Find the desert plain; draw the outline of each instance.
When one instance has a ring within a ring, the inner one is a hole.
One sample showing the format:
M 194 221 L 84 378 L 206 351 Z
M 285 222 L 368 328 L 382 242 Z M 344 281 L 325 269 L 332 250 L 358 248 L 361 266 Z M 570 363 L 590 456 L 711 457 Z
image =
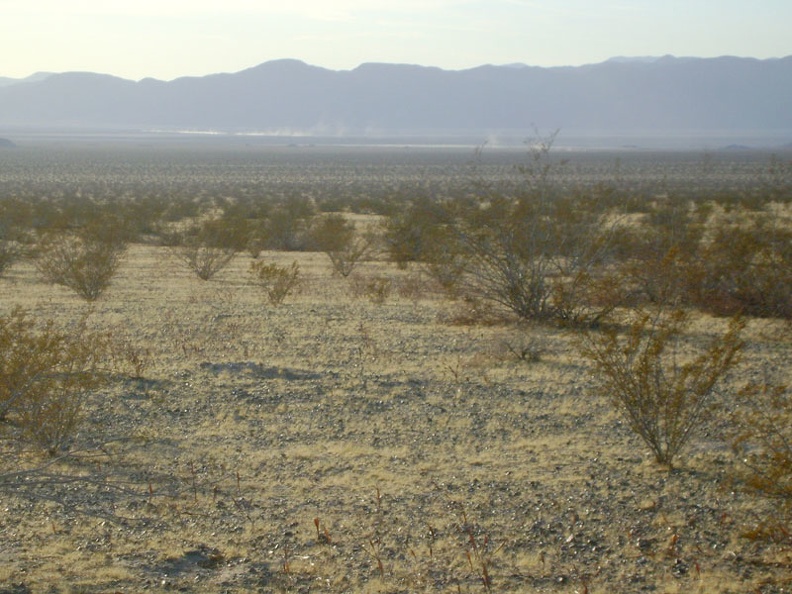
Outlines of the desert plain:
M 109 288 L 93 303 L 43 279 L 31 260 L 21 259 L 0 277 L 0 314 L 20 305 L 37 317 L 68 324 L 85 318 L 89 327 L 112 337 L 112 380 L 91 395 L 71 450 L 53 458 L 3 443 L 5 482 L 0 482 L 0 592 L 324 592 L 399 593 L 422 592 L 701 592 L 788 592 L 792 586 L 791 542 L 760 538 L 758 529 L 779 513 L 780 504 L 740 488 L 739 464 L 715 417 L 693 440 L 674 469 L 662 468 L 612 405 L 593 389 L 598 380 L 577 346 L 581 329 L 517 320 L 494 307 L 472 318 L 464 300 L 449 298 L 417 262 L 398 268 L 376 249 L 347 277 L 339 276 L 324 252 L 263 250 L 257 260 L 300 267 L 300 287 L 276 307 L 250 279 L 251 255 L 241 252 L 210 281 L 199 280 L 167 246 L 146 239 L 131 243 Z M 381 149 L 361 161 L 362 148 L 328 158 L 331 149 L 201 150 L 194 159 L 140 147 L 124 150 L 149 164 L 142 170 L 90 146 L 39 152 L 30 174 L 46 193 L 60 187 L 131 194 L 150 177 L 168 191 L 225 192 L 240 180 L 238 168 L 204 181 L 205 170 L 246 154 L 245 187 L 289 188 L 321 198 L 323 187 L 355 194 L 361 175 L 394 193 L 429 192 L 468 167 L 468 153 L 415 159 Z M 790 382 L 792 340 L 788 320 L 750 318 L 746 322 L 744 355 L 719 388 L 719 405 L 728 409 L 741 385 L 772 373 L 777 381 Z M 612 174 L 685 183 L 690 172 L 700 181 L 714 179 L 718 172 L 744 181 L 742 157 L 715 154 L 651 165 L 625 157 L 608 167 Z M 25 187 L 24 156 L 5 157 L 0 187 L 8 194 Z M 724 331 L 726 319 L 698 312 L 691 330 L 694 340 Z M 284 173 L 266 172 L 267 162 L 289 160 L 288 150 L 317 151 Z M 383 216 L 369 212 L 344 213 L 359 228 L 378 229 Z M 505 158 L 485 169 L 487 176 L 513 175 Z M 26 467 L 39 469 L 29 480 L 18 472 Z M 758 171 L 766 161 L 751 157 Z

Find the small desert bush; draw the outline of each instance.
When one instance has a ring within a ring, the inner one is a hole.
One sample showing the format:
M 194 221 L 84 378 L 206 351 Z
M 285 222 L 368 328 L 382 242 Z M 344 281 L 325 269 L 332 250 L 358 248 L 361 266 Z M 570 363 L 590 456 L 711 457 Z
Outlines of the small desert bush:
M 248 248 L 255 229 L 255 221 L 239 217 L 227 217 L 223 218 L 213 218 L 206 221 L 201 225 L 199 233 L 204 244 L 237 252 L 243 251 Z
M 354 224 L 347 220 L 342 214 L 336 213 L 331 213 L 321 217 L 314 221 L 310 233 L 311 244 L 320 251 L 338 251 L 343 249 L 351 241 L 355 234 L 355 229 Z
M 615 224 L 604 215 L 603 206 L 579 196 L 549 200 L 541 191 L 515 197 L 499 194 L 486 194 L 478 204 L 458 206 L 448 222 L 434 227 L 431 246 L 423 248 L 422 257 L 428 271 L 451 296 L 475 299 L 510 313 L 518 319 L 583 326 L 596 324 L 618 304 L 620 294 L 611 282 L 601 282 L 610 261 Z
M 465 250 L 459 258 L 459 268 L 463 271 L 453 283 L 454 291 L 463 296 L 487 303 L 512 314 L 522 321 L 536 321 L 575 326 L 595 326 L 622 302 L 621 292 L 611 277 L 604 275 L 600 265 L 592 258 L 575 258 L 549 252 L 517 228 L 505 228 L 471 233 L 465 241 Z M 548 234 L 542 238 L 541 243 L 548 242 L 553 235 Z
M 782 513 L 792 514 L 792 393 L 787 386 L 767 383 L 753 383 L 746 386 L 739 394 L 738 404 L 731 416 L 735 431 L 732 442 L 742 468 L 741 477 L 748 489 L 762 496 L 778 500 Z
M 678 310 L 668 314 L 641 313 L 629 326 L 624 336 L 619 335 L 617 328 L 611 326 L 598 333 L 587 333 L 582 337 L 581 352 L 592 364 L 598 392 L 610 401 L 623 416 L 633 430 L 649 447 L 658 463 L 670 466 L 695 434 L 703 430 L 720 380 L 736 363 L 743 344 L 739 337 L 744 324 L 737 317 L 731 321 L 727 330 L 703 348 L 692 348 L 684 339 L 690 320 L 688 313 Z
M 539 249 L 533 251 L 535 241 L 516 225 L 506 224 L 475 228 L 462 234 L 464 274 L 460 283 L 462 294 L 491 304 L 511 312 L 522 320 L 548 320 L 554 316 L 551 300 L 552 286 L 549 279 L 554 267 L 549 258 L 539 254 Z
M 679 307 L 691 303 L 701 284 L 702 270 L 697 254 L 683 251 L 679 246 L 673 246 L 662 252 L 647 249 L 645 245 L 642 249 L 636 249 L 632 258 L 626 259 L 620 265 L 621 284 L 627 294 L 625 301 L 636 303 L 649 303 L 658 306 L 670 306 Z
M 103 355 L 105 342 L 101 336 L 87 331 L 84 320 L 70 328 L 59 328 L 52 320 L 36 321 L 25 310 L 18 308 L 0 318 L 0 435 L 19 444 L 32 444 L 53 455 L 62 449 L 76 433 L 82 421 L 86 396 L 103 382 L 105 376 L 99 368 Z
M 181 233 L 172 241 L 171 250 L 175 257 L 200 279 L 206 281 L 211 280 L 214 276 L 227 267 L 236 255 L 238 250 L 234 244 L 220 241 L 217 229 L 211 225 L 191 228 Z
M 411 300 L 415 302 L 425 297 L 430 290 L 432 284 L 420 270 L 409 272 L 409 273 L 398 279 L 396 283 L 396 293 L 401 298 Z
M 136 341 L 125 335 L 121 328 L 114 328 L 111 332 L 113 339 L 107 342 L 107 355 L 114 371 L 124 373 L 138 380 L 143 379 L 145 371 L 152 364 L 152 349 L 140 341 Z
M 70 288 L 87 301 L 94 301 L 100 297 L 109 286 L 121 263 L 127 247 L 124 241 L 105 241 L 90 233 L 77 234 L 65 232 L 46 235 L 39 243 L 35 265 L 46 281 Z
M 736 228 L 724 226 L 719 227 L 710 242 L 702 249 L 700 283 L 694 298 L 695 304 L 718 315 L 733 315 L 737 313 L 758 317 L 792 318 L 792 228 L 778 224 L 766 217 L 757 217 L 753 224 L 743 224 Z
M 460 296 L 466 266 L 466 262 L 463 251 L 454 230 L 449 226 L 435 229 L 431 243 L 424 248 L 423 261 L 423 267 L 429 277 L 434 280 L 437 285 L 448 298 L 455 299 Z
M 620 268 L 630 301 L 663 305 L 690 306 L 721 316 L 743 315 L 755 317 L 791 318 L 792 313 L 792 230 L 784 219 L 741 209 L 728 216 L 711 217 L 705 228 L 705 209 L 699 206 L 696 212 L 698 219 L 691 222 L 680 218 L 678 224 L 683 230 L 677 230 L 669 223 L 679 219 L 671 216 L 666 225 L 640 226 L 630 230 L 631 238 L 620 246 L 622 258 Z
M 343 249 L 336 251 L 329 251 L 325 252 L 330 259 L 334 272 L 345 278 L 349 276 L 352 272 L 371 250 L 371 243 L 367 238 L 359 237 L 354 237 Z
M 393 290 L 393 283 L 390 278 L 382 275 L 357 275 L 352 278 L 350 286 L 351 293 L 356 298 L 366 298 L 373 303 L 377 305 L 381 305 L 385 303 L 391 295 Z
M 16 242 L 3 239 L 0 239 L 0 277 L 21 257 L 21 251 L 18 244 Z
M 444 233 L 442 229 L 453 221 L 453 217 L 448 205 L 431 199 L 423 197 L 415 200 L 405 208 L 397 210 L 384 220 L 382 233 L 385 246 L 389 259 L 401 268 L 405 268 L 408 263 L 426 261 L 429 251 L 434 250 L 442 241 Z
M 309 235 L 312 219 L 315 214 L 315 207 L 311 200 L 304 196 L 294 195 L 273 206 L 269 211 L 258 232 L 260 236 L 253 238 L 259 240 L 265 249 L 281 251 L 301 251 L 307 249 L 311 243 Z
M 282 304 L 287 296 L 291 295 L 299 286 L 300 280 L 300 273 L 299 266 L 296 261 L 289 266 L 283 266 L 273 263 L 268 264 L 261 261 L 253 261 L 250 269 L 256 284 L 263 288 L 266 293 L 268 300 L 271 304 L 276 306 Z
M 349 276 L 357 265 L 371 250 L 372 242 L 370 238 L 358 235 L 353 224 L 348 221 L 340 214 L 330 214 L 322 218 L 313 228 L 311 234 L 312 240 L 316 247 L 327 255 L 331 262 L 334 272 L 345 278 Z
M 504 337 L 496 341 L 494 350 L 498 358 L 510 360 L 525 363 L 536 363 L 542 360 L 542 357 L 547 349 L 546 344 L 542 337 L 538 335 L 534 328 L 530 326 L 523 326 L 517 329 L 520 331 Z

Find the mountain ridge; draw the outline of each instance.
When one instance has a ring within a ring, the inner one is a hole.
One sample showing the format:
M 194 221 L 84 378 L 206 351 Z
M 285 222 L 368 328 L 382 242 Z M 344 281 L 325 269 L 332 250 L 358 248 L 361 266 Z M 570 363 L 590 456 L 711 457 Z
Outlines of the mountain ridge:
M 387 63 L 364 63 L 351 70 L 332 70 L 293 59 L 271 60 L 237 72 L 183 77 L 167 81 L 150 78 L 134 81 L 107 74 L 75 72 L 35 75 L 6 85 L 0 77 L 0 126 L 8 128 L 48 128 L 193 129 L 346 135 L 399 133 L 422 134 L 451 134 L 530 130 L 534 128 L 619 131 L 640 130 L 792 130 L 792 56 L 765 60 L 727 56 L 716 58 L 660 57 L 617 58 L 594 64 L 545 68 L 525 65 L 484 65 L 462 70 L 445 70 L 438 67 Z

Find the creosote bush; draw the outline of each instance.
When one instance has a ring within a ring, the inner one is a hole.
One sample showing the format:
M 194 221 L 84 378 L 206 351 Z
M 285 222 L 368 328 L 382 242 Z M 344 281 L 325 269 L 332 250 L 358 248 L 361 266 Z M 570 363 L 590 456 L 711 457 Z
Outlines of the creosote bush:
M 176 258 L 184 264 L 200 279 L 206 281 L 210 280 L 217 274 L 229 265 L 238 252 L 238 248 L 231 242 L 223 241 L 222 234 L 214 225 L 206 224 L 202 227 L 197 227 L 184 232 L 175 242 L 171 249 Z
M 371 242 L 370 238 L 358 235 L 353 224 L 348 221 L 340 214 L 331 214 L 322 218 L 314 227 L 311 235 L 316 247 L 327 255 L 331 262 L 334 272 L 345 278 L 349 276 L 360 261 L 364 259 L 371 249 Z
M 37 251 L 36 267 L 47 281 L 70 288 L 87 301 L 94 301 L 100 297 L 109 286 L 121 263 L 127 247 L 124 241 L 107 241 L 92 233 L 56 233 L 45 236 L 41 241 Z
M 291 294 L 298 288 L 300 281 L 300 273 L 299 266 L 296 261 L 289 266 L 283 266 L 273 263 L 268 264 L 261 261 L 255 261 L 251 263 L 251 272 L 254 278 L 254 282 L 265 290 L 268 299 L 271 304 L 276 306 L 282 304 L 287 296 Z
M 393 288 L 393 283 L 389 277 L 381 275 L 355 275 L 350 284 L 350 290 L 352 295 L 357 298 L 366 298 L 372 303 L 376 305 L 383 305 L 391 295 Z
M 720 225 L 710 242 L 702 248 L 701 259 L 700 284 L 694 298 L 696 305 L 717 315 L 732 315 L 736 313 L 758 317 L 771 317 L 792 319 L 792 234 L 791 228 L 778 224 L 769 216 L 755 216 L 752 226 L 745 223 L 736 228 Z
M 40 321 L 33 319 L 24 309 L 16 308 L 7 315 L 0 317 L 0 435 L 18 444 L 31 444 L 53 455 L 66 446 L 79 428 L 87 395 L 102 384 L 106 376 L 99 371 L 105 344 L 101 336 L 87 331 L 84 320 L 70 328 L 60 328 L 51 320 Z
M 0 239 L 0 277 L 18 260 L 21 254 L 20 248 L 16 242 L 3 239 Z
M 787 386 L 767 383 L 753 383 L 744 387 L 739 394 L 738 404 L 731 416 L 735 431 L 732 442 L 734 451 L 742 465 L 742 478 L 747 488 L 758 494 L 778 501 L 781 513 L 792 514 L 792 394 Z
M 531 143 L 529 164 L 514 170 L 520 181 L 510 194 L 484 180 L 471 182 L 471 195 L 464 199 L 450 201 L 424 199 L 415 201 L 386 221 L 385 239 L 391 259 L 401 267 L 412 261 L 421 262 L 429 274 L 450 297 L 479 301 L 521 319 L 574 326 L 595 326 L 621 303 L 621 293 L 610 277 L 610 266 L 614 250 L 615 218 L 609 210 L 612 205 L 596 193 L 564 189 L 554 181 L 565 163 L 552 161 L 550 151 L 557 132 Z
M 522 320 L 538 321 L 577 326 L 594 326 L 620 304 L 621 296 L 608 276 L 607 265 L 612 227 L 603 221 L 597 205 L 575 204 L 570 200 L 542 201 L 529 194 L 516 200 L 492 196 L 486 204 L 461 214 L 452 226 L 436 237 L 447 237 L 449 242 L 444 252 L 438 248 L 429 253 L 442 254 L 443 267 L 436 266 L 437 258 L 429 260 L 430 270 L 443 285 L 452 288 L 452 294 L 481 300 L 510 313 Z
M 608 399 L 649 447 L 658 463 L 670 466 L 695 434 L 703 429 L 719 381 L 736 363 L 743 345 L 740 334 L 744 324 L 738 317 L 732 319 L 726 332 L 712 340 L 705 348 L 693 349 L 684 343 L 683 338 L 690 321 L 688 312 L 677 310 L 667 314 L 661 313 L 653 315 L 642 313 L 629 326 L 625 335 L 620 337 L 616 328 L 608 327 L 597 333 L 586 333 L 581 340 L 581 351 L 592 363 L 599 393 Z

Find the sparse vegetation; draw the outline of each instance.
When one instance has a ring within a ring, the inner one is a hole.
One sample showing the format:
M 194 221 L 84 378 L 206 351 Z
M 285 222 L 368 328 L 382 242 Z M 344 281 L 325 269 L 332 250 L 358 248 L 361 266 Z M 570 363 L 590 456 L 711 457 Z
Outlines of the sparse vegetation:
M 351 280 L 351 292 L 353 296 L 360 298 L 366 298 L 372 303 L 378 305 L 384 304 L 389 298 L 393 290 L 393 283 L 389 277 L 382 275 L 356 275 Z
M 95 301 L 107 290 L 121 263 L 126 249 L 126 243 L 118 240 L 108 241 L 89 233 L 74 233 L 64 232 L 49 234 L 42 238 L 37 248 L 36 266 L 44 278 L 49 282 L 67 287 L 87 301 Z
M 753 216 L 748 215 L 743 222 L 735 225 L 721 223 L 714 232 L 714 237 L 702 248 L 701 259 L 700 285 L 696 288 L 695 304 L 718 315 L 729 315 L 740 314 L 753 316 L 792 319 L 792 229 L 788 221 L 778 220 L 776 216 L 761 213 Z
M 66 446 L 77 432 L 85 414 L 86 397 L 105 380 L 101 368 L 104 348 L 102 338 L 87 331 L 83 321 L 73 328 L 59 329 L 52 320 L 39 321 L 19 307 L 0 319 L 0 431 L 3 439 L 9 440 L 16 445 L 33 444 L 53 456 Z
M 174 255 L 183 263 L 201 280 L 208 281 L 228 266 L 238 252 L 236 245 L 229 245 L 223 241 L 218 241 L 222 235 L 217 233 L 217 229 L 210 225 L 202 225 L 182 233 L 171 248 Z
M 0 239 L 0 277 L 21 257 L 21 250 L 16 242 L 3 239 Z
M 702 432 L 713 403 L 717 385 L 734 365 L 743 346 L 739 335 L 743 324 L 737 319 L 732 321 L 728 330 L 715 338 L 705 347 L 691 351 L 682 341 L 690 319 L 684 311 L 676 310 L 669 313 L 641 313 L 629 326 L 625 337 L 620 337 L 615 327 L 605 328 L 599 334 L 588 333 L 582 344 L 582 352 L 592 363 L 599 392 L 612 403 L 651 450 L 657 462 L 670 467 L 694 435 Z
M 323 251 L 328 256 L 335 272 L 345 278 L 349 276 L 355 268 L 371 250 L 371 240 L 366 237 L 357 234 L 354 225 L 348 222 L 343 216 L 336 214 L 324 216 L 313 230 L 312 235 L 313 241 L 319 250 Z
M 57 405 L 19 407 L 8 397 L 0 434 L 3 543 L 0 584 L 19 591 L 117 591 L 536 592 L 608 591 L 781 592 L 789 586 L 787 393 L 792 353 L 783 289 L 792 197 L 785 154 L 717 152 L 702 155 L 643 151 L 552 153 L 553 135 L 526 148 L 471 150 L 379 147 L 270 146 L 253 139 L 206 139 L 200 149 L 120 142 L 104 152 L 83 143 L 8 154 L 0 178 L 0 228 L 21 256 L 0 280 L 5 394 L 20 393 L 21 364 L 58 351 L 63 365 L 24 384 Z M 118 238 L 129 246 L 109 291 L 90 305 L 42 282 L 34 258 L 39 238 L 85 235 L 111 246 Z M 253 255 L 231 258 L 207 284 L 176 273 L 167 256 L 198 238 L 195 245 Z M 639 415 L 657 419 L 660 457 L 633 431 L 624 402 L 595 397 L 609 370 L 647 399 L 634 401 Z M 520 310 L 489 297 L 485 263 L 509 260 L 517 289 L 529 296 L 536 266 L 541 308 Z M 279 282 L 307 287 L 285 293 L 289 307 L 261 307 Z M 373 252 L 356 259 L 344 253 L 350 238 L 371 240 Z M 595 357 L 588 361 L 579 353 L 578 337 L 584 332 Z M 354 264 L 346 279 L 326 252 Z M 675 472 L 658 471 L 657 459 L 671 461 Z M 21 427 L 43 427 L 45 418 L 52 428 L 35 435 Z M 640 314 L 657 309 L 677 313 L 655 318 Z M 739 312 L 745 326 L 727 319 Z
M 734 431 L 732 445 L 740 462 L 738 473 L 747 488 L 776 502 L 776 513 L 763 523 L 763 528 L 777 539 L 792 541 L 792 534 L 788 529 L 792 516 L 792 395 L 787 386 L 764 382 L 747 384 L 739 393 L 738 405 L 731 414 Z
M 255 261 L 251 263 L 250 269 L 254 278 L 254 282 L 264 290 L 267 296 L 269 303 L 275 306 L 282 304 L 286 298 L 290 295 L 298 288 L 300 281 L 300 271 L 298 263 L 295 261 L 289 266 L 281 266 L 275 263 L 267 263 L 260 261 Z

